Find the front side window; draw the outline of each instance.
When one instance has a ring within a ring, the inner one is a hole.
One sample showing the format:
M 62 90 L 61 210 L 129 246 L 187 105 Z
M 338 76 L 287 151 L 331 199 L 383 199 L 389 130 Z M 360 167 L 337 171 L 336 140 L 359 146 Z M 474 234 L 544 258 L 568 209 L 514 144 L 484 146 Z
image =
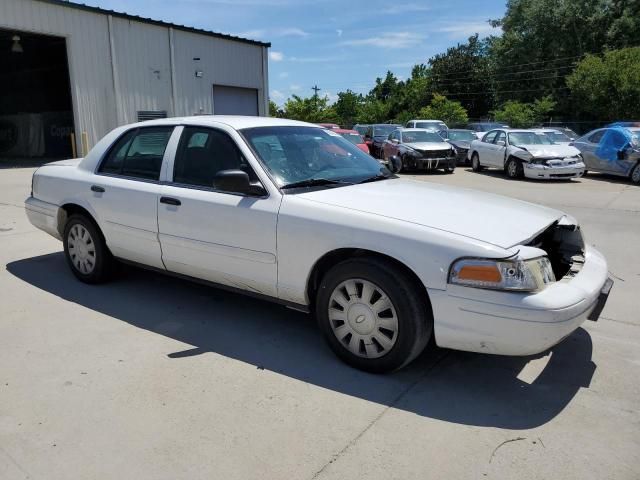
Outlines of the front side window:
M 185 127 L 180 140 L 174 163 L 173 182 L 180 184 L 201 187 L 216 188 L 216 175 L 220 172 L 226 170 L 243 170 L 249 175 L 250 181 L 257 181 L 257 177 L 242 155 L 234 140 L 229 137 L 226 133 L 218 130 L 202 127 Z
M 384 173 L 389 174 L 385 167 L 381 167 L 380 163 L 335 132 L 311 127 L 280 126 L 276 127 L 260 127 L 245 129 L 241 132 L 279 186 L 283 186 L 314 179 L 333 181 L 355 182 Z
M 498 133 L 498 131 L 491 131 L 484 136 L 482 140 L 485 143 L 493 143 Z
M 603 137 L 606 130 L 602 130 L 598 131 L 593 134 L 588 138 L 589 142 L 594 143 L 596 144 L 600 142 Z
M 162 164 L 163 156 L 174 127 L 151 127 L 132 130 L 128 132 L 118 140 L 100 166 L 98 172 L 119 175 L 150 180 L 158 180 Z

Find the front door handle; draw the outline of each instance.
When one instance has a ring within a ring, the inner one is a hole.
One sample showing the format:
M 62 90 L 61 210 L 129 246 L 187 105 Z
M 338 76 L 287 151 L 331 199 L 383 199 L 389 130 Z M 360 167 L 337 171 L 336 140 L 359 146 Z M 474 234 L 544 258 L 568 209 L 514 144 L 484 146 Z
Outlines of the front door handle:
M 160 203 L 162 203 L 175 206 L 180 206 L 182 202 L 178 199 L 171 197 L 166 197 L 164 196 L 160 198 Z
M 105 191 L 105 189 L 103 187 L 95 185 L 92 185 L 91 187 L 91 191 L 98 193 L 104 193 Z

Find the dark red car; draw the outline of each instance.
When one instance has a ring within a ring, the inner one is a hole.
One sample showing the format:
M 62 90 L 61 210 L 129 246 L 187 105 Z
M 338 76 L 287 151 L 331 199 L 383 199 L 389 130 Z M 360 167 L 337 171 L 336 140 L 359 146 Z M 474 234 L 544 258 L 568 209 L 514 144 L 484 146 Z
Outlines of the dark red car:
M 346 139 L 357 146 L 361 150 L 369 155 L 370 151 L 369 148 L 361 134 L 357 130 L 339 129 L 333 129 L 334 132 L 339 134 Z

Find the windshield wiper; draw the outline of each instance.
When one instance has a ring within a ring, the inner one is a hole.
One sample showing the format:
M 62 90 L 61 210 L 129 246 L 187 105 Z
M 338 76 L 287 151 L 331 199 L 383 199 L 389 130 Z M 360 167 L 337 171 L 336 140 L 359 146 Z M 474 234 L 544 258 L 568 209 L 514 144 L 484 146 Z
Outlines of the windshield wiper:
M 329 185 L 335 185 L 339 184 L 350 185 L 353 183 L 339 180 L 334 180 L 322 178 L 312 178 L 310 179 L 304 180 L 287 184 L 281 187 L 281 189 L 288 189 L 309 187 Z
M 394 177 L 392 176 L 394 175 L 382 174 L 384 173 L 380 173 L 376 175 L 371 177 L 366 178 L 356 183 L 360 184 L 373 182 L 390 178 Z

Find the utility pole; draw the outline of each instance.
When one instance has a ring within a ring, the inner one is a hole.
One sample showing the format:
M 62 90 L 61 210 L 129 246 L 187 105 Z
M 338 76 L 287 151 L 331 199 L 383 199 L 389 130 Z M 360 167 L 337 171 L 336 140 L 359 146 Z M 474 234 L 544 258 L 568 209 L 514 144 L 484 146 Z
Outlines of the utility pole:
M 321 89 L 316 84 L 312 89 L 314 92 L 314 103 L 316 111 L 317 111 L 318 107 L 318 93 Z

